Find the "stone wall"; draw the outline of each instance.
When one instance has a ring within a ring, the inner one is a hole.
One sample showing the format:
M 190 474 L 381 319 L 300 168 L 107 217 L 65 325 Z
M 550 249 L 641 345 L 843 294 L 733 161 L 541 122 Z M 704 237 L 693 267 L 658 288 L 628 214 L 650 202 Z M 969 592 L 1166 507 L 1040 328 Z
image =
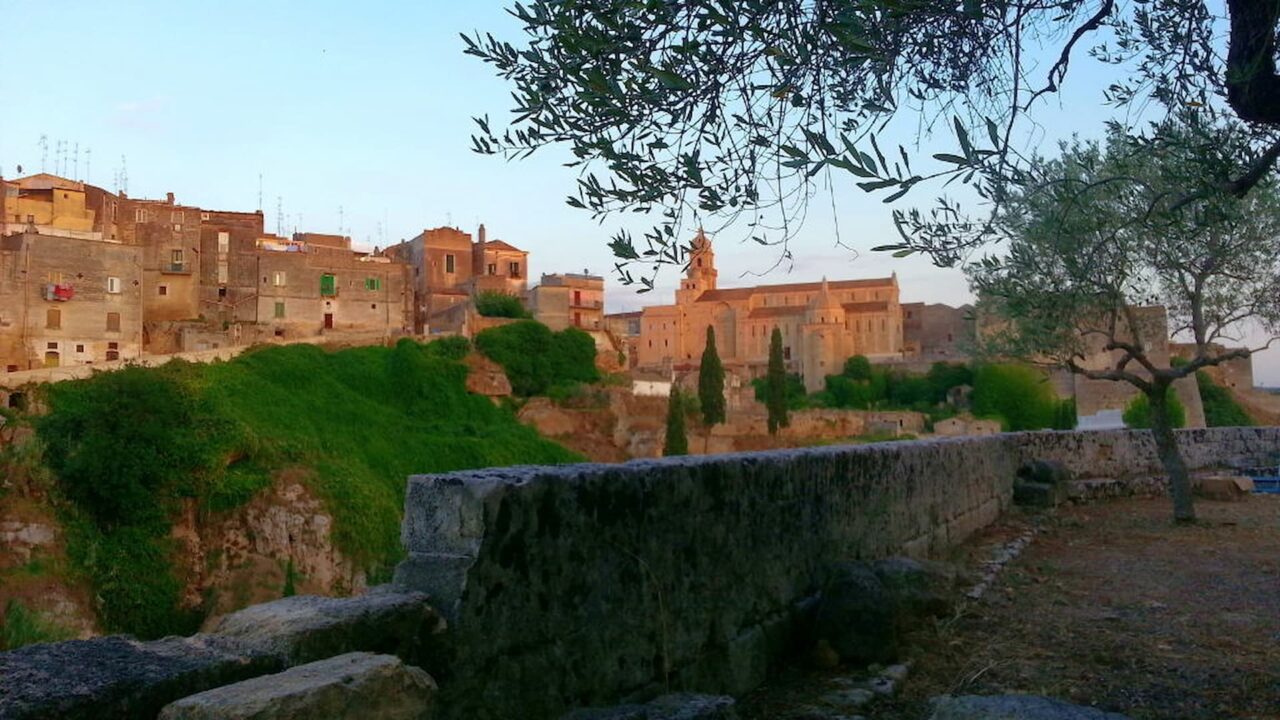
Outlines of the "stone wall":
M 939 554 L 995 519 L 1010 502 L 1015 471 L 1027 459 L 1060 460 L 1082 477 L 1148 478 L 1160 471 L 1148 433 L 1114 431 L 1093 433 L 1051 432 L 630 462 L 626 464 L 494 469 L 410 478 L 403 533 L 409 556 L 396 572 L 398 586 L 427 593 L 450 620 L 454 657 L 442 686 L 450 718 L 555 718 L 568 707 L 598 705 L 673 689 L 741 693 L 763 681 L 770 663 L 785 651 L 829 563 L 845 559 Z M 1280 428 L 1227 428 L 1181 432 L 1184 453 L 1192 469 L 1263 460 L 1280 449 Z

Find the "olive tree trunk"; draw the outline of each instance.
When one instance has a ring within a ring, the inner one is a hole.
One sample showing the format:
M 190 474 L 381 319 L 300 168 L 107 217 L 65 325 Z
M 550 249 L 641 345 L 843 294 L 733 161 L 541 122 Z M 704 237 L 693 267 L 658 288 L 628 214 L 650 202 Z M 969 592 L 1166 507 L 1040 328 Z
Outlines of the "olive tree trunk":
M 1188 470 L 1180 453 L 1169 412 L 1169 385 L 1158 382 L 1147 395 L 1150 409 L 1151 430 L 1155 441 L 1157 453 L 1168 477 L 1169 489 L 1174 508 L 1174 521 L 1180 523 L 1189 523 L 1195 521 L 1195 513 Z

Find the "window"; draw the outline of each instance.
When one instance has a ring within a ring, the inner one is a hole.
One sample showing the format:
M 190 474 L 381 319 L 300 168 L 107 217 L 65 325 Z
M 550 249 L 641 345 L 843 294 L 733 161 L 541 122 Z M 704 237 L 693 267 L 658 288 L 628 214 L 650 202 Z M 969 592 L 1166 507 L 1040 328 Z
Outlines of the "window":
M 175 232 L 179 232 L 179 234 L 182 230 L 182 224 L 178 223 L 177 223 L 173 225 L 173 231 Z
M 220 253 L 225 253 L 229 251 L 229 232 L 223 231 L 219 231 L 217 239 L 217 251 Z
M 322 274 L 320 280 L 320 292 L 321 296 L 326 296 L 331 297 L 337 295 L 337 285 L 336 276 L 331 274 Z
M 520 278 L 520 262 L 510 262 L 509 265 L 509 276 L 513 278 Z
M 107 293 L 112 294 L 119 294 L 121 291 L 121 285 L 119 277 L 107 277 Z
M 455 256 L 452 254 L 446 254 L 445 261 L 445 272 L 449 274 L 455 273 Z
M 118 342 L 113 341 L 108 343 L 108 349 L 111 350 L 118 350 Z
M 120 332 L 121 321 L 120 314 L 117 312 L 107 312 L 106 327 L 107 332 Z
M 47 342 L 46 348 L 49 350 L 58 350 L 58 342 Z
M 184 249 L 171 249 L 171 261 L 172 265 L 179 267 L 184 264 Z
M 285 303 L 281 301 L 277 301 L 274 305 L 274 317 L 278 319 L 285 317 Z
M 157 287 L 157 292 L 159 296 L 168 296 L 168 289 L 166 285 L 161 285 Z
M 171 218 L 170 222 L 176 225 L 184 222 L 184 215 L 182 211 L 171 211 Z
M 375 277 L 370 277 L 365 279 L 365 289 L 374 291 L 382 289 L 381 278 Z
M 210 219 L 210 213 L 208 212 L 201 212 L 201 220 L 204 221 L 209 221 Z
M 783 356 L 785 360 L 791 360 L 791 349 L 788 345 L 783 348 Z
M 218 289 L 218 297 L 223 298 L 227 296 L 227 287 L 222 287 Z
M 218 265 L 217 272 L 217 283 L 224 285 L 228 283 L 228 276 L 229 274 L 227 265 L 224 263 Z
M 117 211 L 117 202 L 112 202 L 109 206 L 109 219 L 115 222 Z
M 61 313 L 59 309 L 48 309 L 46 313 L 46 329 L 60 329 L 60 325 Z
M 272 285 L 278 287 L 284 287 L 287 283 L 286 271 L 274 271 L 272 275 Z
M 135 211 L 135 222 L 140 223 L 147 222 L 147 211 L 142 208 L 136 208 Z
M 492 276 L 497 274 L 497 263 L 490 263 L 487 267 L 487 274 Z

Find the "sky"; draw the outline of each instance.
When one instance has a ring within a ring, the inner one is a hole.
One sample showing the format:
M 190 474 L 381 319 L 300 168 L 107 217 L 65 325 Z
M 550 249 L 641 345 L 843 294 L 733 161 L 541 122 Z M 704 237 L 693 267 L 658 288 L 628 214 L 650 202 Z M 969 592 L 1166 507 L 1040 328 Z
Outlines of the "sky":
M 530 274 L 589 271 L 607 277 L 606 307 L 612 313 L 670 300 L 679 280 L 675 267 L 663 270 L 654 293 L 639 295 L 615 281 L 607 242 L 623 221 L 598 222 L 563 203 L 574 188 L 574 171 L 562 166 L 568 154 L 555 149 L 515 163 L 471 152 L 472 117 L 488 114 L 497 127 L 510 110 L 509 88 L 479 60 L 463 55 L 459 33 L 479 30 L 516 43 L 520 29 L 499 0 L 392 2 L 221 0 L 216 3 L 130 0 L 42 2 L 0 0 L 0 42 L 8 66 L 0 74 L 0 171 L 6 178 L 47 169 L 114 190 L 123 168 L 131 197 L 162 198 L 171 191 L 181 203 L 222 210 L 264 210 L 268 230 L 301 231 L 348 233 L 359 247 L 385 246 L 434 226 L 453 225 L 471 231 L 484 222 L 489 235 L 530 251 Z M 851 176 L 814 204 L 791 245 L 794 263 L 773 269 L 777 255 L 734 234 L 716 244 L 721 286 L 883 276 L 897 272 L 903 302 L 965 303 L 972 300 L 960 271 L 939 269 L 920 258 L 895 259 L 868 249 L 897 239 L 887 206 L 855 189 Z M 1107 113 L 1100 101 L 1106 73 L 1083 58 L 1076 60 L 1063 92 L 1038 109 L 1035 141 L 1048 144 L 1074 133 L 1097 134 Z M 1279 351 L 1255 361 L 1259 383 L 1280 386 Z M 947 137 L 935 143 L 925 138 L 920 153 L 950 150 Z M 938 193 L 930 189 L 912 196 L 927 204 Z M 67 148 L 60 166 L 57 149 L 60 140 Z

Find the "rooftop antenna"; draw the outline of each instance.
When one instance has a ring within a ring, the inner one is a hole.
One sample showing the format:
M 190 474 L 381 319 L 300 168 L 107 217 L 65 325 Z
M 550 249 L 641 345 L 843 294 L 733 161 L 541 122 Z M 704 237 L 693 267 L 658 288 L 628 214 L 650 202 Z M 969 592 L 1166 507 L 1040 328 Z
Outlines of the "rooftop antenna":
M 47 135 L 42 134 L 38 143 L 41 149 L 41 173 L 47 172 L 48 140 Z
M 119 183 L 119 192 L 127 195 L 128 189 L 127 160 L 126 156 L 122 155 L 121 158 L 121 167 Z
M 345 235 L 343 230 L 345 214 L 344 213 L 344 209 L 341 204 L 338 209 L 339 219 L 339 225 L 338 232 L 339 236 Z
M 57 140 L 55 147 L 55 161 L 54 174 L 59 176 L 63 175 L 63 158 L 64 140 Z
M 86 148 L 85 157 L 86 168 L 85 171 L 85 182 L 92 182 L 91 173 L 91 160 L 92 152 L 91 148 Z
M 258 198 L 257 209 L 260 214 L 263 210 L 263 174 L 259 171 L 258 178 Z
M 79 162 L 80 152 L 78 140 L 74 145 L 74 164 L 73 162 L 74 171 L 73 175 L 76 180 L 80 180 L 79 167 Z
M 452 227 L 453 223 L 452 222 L 452 216 L 451 212 L 447 212 L 446 215 L 446 225 L 450 227 Z
M 284 234 L 285 220 L 283 211 L 282 198 L 281 196 L 277 196 L 277 235 L 283 238 Z

